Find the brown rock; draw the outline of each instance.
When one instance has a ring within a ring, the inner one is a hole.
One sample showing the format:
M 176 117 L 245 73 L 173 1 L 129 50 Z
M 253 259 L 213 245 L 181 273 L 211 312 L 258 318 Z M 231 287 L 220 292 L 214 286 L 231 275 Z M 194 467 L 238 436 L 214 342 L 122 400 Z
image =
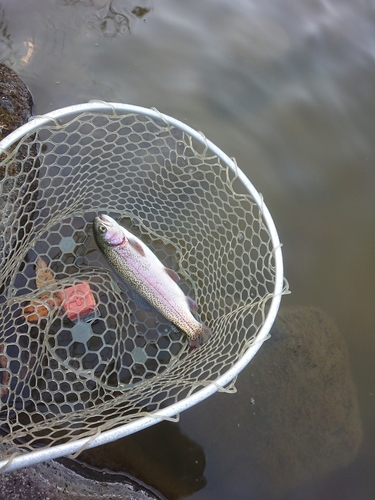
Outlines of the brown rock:
M 17 74 L 3 63 L 0 62 L 0 140 L 17 128 L 26 123 L 31 115 L 32 106 L 33 104 L 32 97 L 29 91 Z
M 2 259 L 10 253 L 19 243 L 24 236 L 31 228 L 31 214 L 35 206 L 38 185 L 37 180 L 37 171 L 35 167 L 39 164 L 32 158 L 37 155 L 35 145 L 28 147 L 27 141 L 17 149 L 15 155 L 10 147 L 6 153 L 0 152 L 0 252 L 2 269 L 4 270 Z M 4 64 L 0 63 L 0 140 L 28 121 L 32 111 L 32 97 L 26 86 L 14 72 Z M 19 230 L 16 234 L 12 226 L 20 224 Z

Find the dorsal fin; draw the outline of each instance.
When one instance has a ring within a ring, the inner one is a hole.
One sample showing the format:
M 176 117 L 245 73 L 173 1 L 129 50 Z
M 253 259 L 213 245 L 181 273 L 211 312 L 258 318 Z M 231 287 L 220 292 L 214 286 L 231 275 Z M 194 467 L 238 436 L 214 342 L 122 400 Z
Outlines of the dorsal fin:
M 127 238 L 129 242 L 135 250 L 137 250 L 140 255 L 145 256 L 145 252 L 141 244 L 136 240 L 132 238 Z
M 173 270 L 169 268 L 164 268 L 164 269 L 170 277 L 171 279 L 177 283 L 180 279 L 180 278 L 177 273 Z

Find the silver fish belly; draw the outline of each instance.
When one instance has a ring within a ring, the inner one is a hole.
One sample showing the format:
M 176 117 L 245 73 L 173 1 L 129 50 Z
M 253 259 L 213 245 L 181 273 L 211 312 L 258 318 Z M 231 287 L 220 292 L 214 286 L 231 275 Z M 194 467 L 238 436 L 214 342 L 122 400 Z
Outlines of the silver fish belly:
M 191 311 L 196 312 L 197 306 L 194 301 L 185 295 L 177 283 L 179 279 L 178 275 L 173 270 L 166 268 L 151 250 L 139 239 L 107 215 L 102 215 L 94 218 L 94 235 L 98 246 L 110 264 L 125 282 L 167 319 L 187 335 L 190 342 L 190 347 L 195 348 L 206 342 L 212 333 L 210 329 L 195 319 Z

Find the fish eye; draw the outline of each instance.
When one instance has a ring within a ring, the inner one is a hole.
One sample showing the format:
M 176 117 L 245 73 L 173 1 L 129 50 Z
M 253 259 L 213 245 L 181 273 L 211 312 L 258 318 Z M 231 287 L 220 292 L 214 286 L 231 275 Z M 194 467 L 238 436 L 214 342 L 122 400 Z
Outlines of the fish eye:
M 102 234 L 106 233 L 107 231 L 107 229 L 104 225 L 100 225 L 98 228 L 98 232 Z

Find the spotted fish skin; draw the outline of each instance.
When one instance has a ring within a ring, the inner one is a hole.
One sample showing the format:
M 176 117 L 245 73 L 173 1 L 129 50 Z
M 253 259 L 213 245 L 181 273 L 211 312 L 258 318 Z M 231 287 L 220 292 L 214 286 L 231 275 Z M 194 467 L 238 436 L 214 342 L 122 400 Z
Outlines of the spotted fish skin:
M 195 319 L 191 311 L 196 312 L 197 306 L 195 302 L 185 295 L 177 283 L 179 279 L 178 275 L 173 270 L 166 268 L 151 250 L 138 238 L 119 224 L 109 216 L 104 214 L 94 218 L 94 237 L 99 248 L 113 268 L 125 282 L 129 286 L 141 297 L 149 303 L 167 319 L 188 336 L 191 348 L 196 348 L 208 340 L 212 333 L 210 329 Z

